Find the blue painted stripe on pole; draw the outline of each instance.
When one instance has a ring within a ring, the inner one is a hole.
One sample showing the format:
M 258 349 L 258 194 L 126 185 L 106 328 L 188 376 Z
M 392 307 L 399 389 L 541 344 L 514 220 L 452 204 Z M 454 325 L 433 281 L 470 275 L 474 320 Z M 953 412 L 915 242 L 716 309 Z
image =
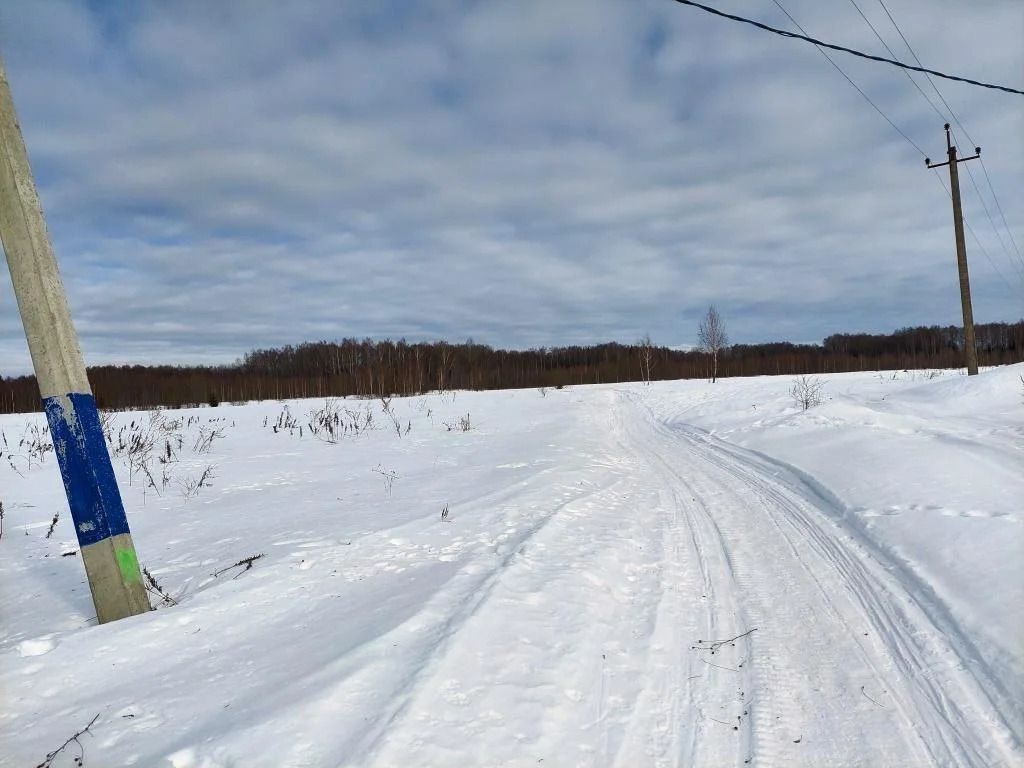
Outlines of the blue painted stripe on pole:
M 65 396 L 47 397 L 43 401 L 79 544 L 83 547 L 123 533 L 129 533 L 128 523 L 103 433 L 94 397 L 90 394 L 73 393 Z

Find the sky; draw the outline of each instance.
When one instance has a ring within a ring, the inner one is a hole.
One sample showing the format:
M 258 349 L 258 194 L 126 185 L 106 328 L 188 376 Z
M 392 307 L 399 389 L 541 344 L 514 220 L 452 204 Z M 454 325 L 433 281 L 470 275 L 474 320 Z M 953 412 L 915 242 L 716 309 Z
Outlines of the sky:
M 917 77 L 924 97 L 903 70 L 833 52 L 834 61 L 906 136 L 901 136 L 815 48 L 667 0 L 379 0 L 370 4 L 327 0 L 0 0 L 0 48 L 87 363 L 231 363 L 251 349 L 342 337 L 464 341 L 518 348 L 650 339 L 661 346 L 692 345 L 707 305 L 717 305 L 732 342 L 816 342 L 836 332 L 888 332 L 906 326 L 961 322 L 947 169 L 927 170 L 923 156 L 944 161 L 946 108 L 926 79 Z M 962 154 L 980 144 L 986 163 L 961 172 L 972 286 L 976 321 L 1017 321 L 1024 309 L 1024 97 L 932 78 L 955 115 L 954 136 Z M 1017 88 L 1024 88 L 1024 3 L 1014 0 L 887 0 L 885 5 L 926 67 Z M 913 60 L 878 0 L 779 0 L 811 36 L 887 56 L 859 9 L 901 60 Z M 0 275 L 0 376 L 32 368 L 8 275 Z M 774 0 L 708 0 L 709 5 L 788 30 L 794 27 Z

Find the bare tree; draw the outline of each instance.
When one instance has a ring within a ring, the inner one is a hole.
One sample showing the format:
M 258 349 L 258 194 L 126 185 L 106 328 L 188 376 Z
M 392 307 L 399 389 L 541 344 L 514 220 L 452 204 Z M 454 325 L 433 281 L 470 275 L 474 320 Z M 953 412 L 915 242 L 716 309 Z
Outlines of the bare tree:
M 711 379 L 713 384 L 717 379 L 719 353 L 728 347 L 728 336 L 724 328 L 724 324 L 716 307 L 712 304 L 708 308 L 706 315 L 699 324 L 698 337 L 700 349 L 711 356 Z
M 653 360 L 653 345 L 648 333 L 638 343 L 640 350 L 641 375 L 646 385 L 650 385 L 651 381 L 651 372 Z

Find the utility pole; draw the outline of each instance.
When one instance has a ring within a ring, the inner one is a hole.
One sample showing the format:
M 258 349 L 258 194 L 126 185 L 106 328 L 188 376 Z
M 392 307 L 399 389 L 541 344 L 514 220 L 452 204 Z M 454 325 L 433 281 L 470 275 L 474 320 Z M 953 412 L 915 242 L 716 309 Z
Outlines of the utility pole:
M 32 174 L 6 75 L 0 61 L 0 235 L 22 320 L 99 623 L 104 623 L 150 610 L 137 558 L 85 366 Z
M 980 157 L 981 147 L 976 147 L 974 156 L 957 159 L 957 150 L 951 140 L 950 123 L 944 125 L 946 133 L 948 161 L 931 165 L 930 158 L 925 158 L 926 166 L 930 169 L 948 165 L 949 167 L 955 238 L 965 338 L 965 358 L 968 375 L 978 375 L 978 362 L 966 251 L 959 182 L 957 164 Z

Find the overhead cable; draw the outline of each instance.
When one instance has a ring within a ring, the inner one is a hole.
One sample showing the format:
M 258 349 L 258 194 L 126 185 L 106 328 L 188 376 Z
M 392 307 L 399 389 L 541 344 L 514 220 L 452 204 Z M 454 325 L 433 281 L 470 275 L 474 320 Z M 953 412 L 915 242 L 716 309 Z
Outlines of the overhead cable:
M 697 8 L 706 12 L 731 20 L 751 25 L 784 37 L 802 40 L 818 46 L 846 53 L 869 60 L 885 63 L 908 70 L 920 72 L 950 80 L 1014 94 L 1024 95 L 1024 90 L 993 84 L 953 75 L 895 60 L 869 54 L 853 49 L 821 41 L 806 35 L 781 30 L 747 18 L 727 13 L 691 0 L 672 0 L 677 3 Z
M 844 78 L 875 110 L 895 131 L 923 157 L 927 157 L 925 152 L 860 88 L 821 46 L 817 46 L 819 51 Z M 802 27 L 781 3 L 780 0 L 772 0 L 775 4 L 797 29 L 804 31 Z

